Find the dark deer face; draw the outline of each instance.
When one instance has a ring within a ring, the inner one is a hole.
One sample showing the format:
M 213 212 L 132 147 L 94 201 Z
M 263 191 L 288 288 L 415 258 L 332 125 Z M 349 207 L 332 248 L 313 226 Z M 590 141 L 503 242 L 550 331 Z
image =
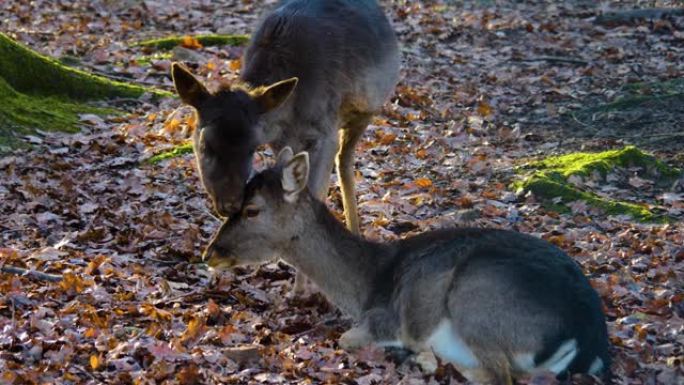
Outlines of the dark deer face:
M 281 105 L 292 92 L 297 82 L 296 78 L 285 80 L 269 86 L 249 90 L 239 88 L 222 90 L 212 94 L 182 65 L 175 62 L 171 68 L 175 87 L 183 102 L 194 107 L 198 114 L 198 125 L 193 137 L 193 146 L 202 182 L 213 203 L 215 210 L 222 216 L 229 217 L 240 209 L 246 182 L 250 176 L 254 151 L 260 143 L 260 134 L 256 131 L 261 115 Z

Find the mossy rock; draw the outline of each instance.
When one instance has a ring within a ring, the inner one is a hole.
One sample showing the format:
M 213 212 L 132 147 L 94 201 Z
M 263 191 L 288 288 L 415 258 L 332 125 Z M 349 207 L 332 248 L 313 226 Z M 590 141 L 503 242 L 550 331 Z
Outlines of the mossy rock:
M 178 157 L 187 154 L 191 154 L 193 151 L 192 143 L 188 142 L 175 147 L 169 150 L 161 152 L 147 159 L 147 163 L 156 164 L 166 160 Z
M 639 221 L 650 222 L 662 222 L 668 219 L 654 213 L 644 204 L 608 199 L 590 191 L 585 191 L 570 182 L 570 178 L 577 177 L 583 178 L 597 176 L 604 178 L 612 171 L 618 168 L 631 168 L 636 167 L 642 169 L 647 176 L 655 181 L 657 185 L 665 185 L 682 176 L 682 171 L 668 166 L 651 155 L 645 153 L 633 146 L 628 146 L 622 149 L 595 153 L 575 153 L 559 156 L 550 157 L 542 160 L 532 162 L 518 168 L 517 172 L 522 177 L 513 183 L 513 188 L 519 193 L 529 191 L 542 200 L 548 208 L 561 212 L 568 212 L 569 208 L 565 204 L 579 200 L 585 201 L 589 205 L 600 208 L 608 215 L 628 215 Z
M 203 34 L 205 35 L 187 36 L 171 36 L 163 38 L 146 40 L 134 44 L 134 46 L 138 46 L 155 48 L 161 50 L 170 50 L 177 46 L 183 45 L 188 39 L 193 39 L 200 43 L 203 46 L 239 46 L 246 45 L 249 41 L 249 36 L 245 35 L 234 35 L 212 34 Z

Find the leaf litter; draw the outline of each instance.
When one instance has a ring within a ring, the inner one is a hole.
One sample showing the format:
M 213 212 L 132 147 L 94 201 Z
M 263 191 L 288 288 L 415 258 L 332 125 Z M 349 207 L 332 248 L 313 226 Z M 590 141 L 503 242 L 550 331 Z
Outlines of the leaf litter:
M 28 139 L 34 146 L 30 152 L 17 152 L 0 160 L 1 265 L 63 276 L 58 283 L 3 272 L 0 282 L 0 382 L 15 384 L 52 383 L 130 383 L 143 384 L 258 383 L 441 384 L 464 383 L 451 366 L 443 366 L 432 376 L 425 376 L 410 362 L 395 363 L 384 352 L 371 346 L 353 354 L 340 350 L 335 341 L 351 322 L 317 294 L 307 298 L 289 299 L 294 272 L 281 262 L 214 275 L 194 262 L 219 224 L 209 208 L 190 154 L 153 163 L 145 162 L 156 154 L 185 144 L 195 126 L 194 115 L 173 99 L 116 102 L 130 113 L 104 119 L 83 115 L 84 131 L 74 135 L 41 134 Z M 402 43 L 404 63 L 397 92 L 368 129 L 357 150 L 357 188 L 365 236 L 386 240 L 453 225 L 506 228 L 529 233 L 560 246 L 579 262 L 604 300 L 613 347 L 616 384 L 679 384 L 684 377 L 684 231 L 681 181 L 660 189 L 635 170 L 614 170 L 601 193 L 627 197 L 661 208 L 680 220 L 666 224 L 640 224 L 627 217 L 609 216 L 579 201 L 571 203 L 571 213 L 559 214 L 545 208 L 534 195 L 516 196 L 510 187 L 516 165 L 541 156 L 577 148 L 559 127 L 564 112 L 578 108 L 589 95 L 609 102 L 624 81 L 658 81 L 683 77 L 682 17 L 667 18 L 668 25 L 647 20 L 609 28 L 591 22 L 606 9 L 577 2 L 489 3 L 384 1 Z M 168 69 L 172 58 L 161 55 L 146 61 L 150 53 L 130 42 L 182 33 L 248 33 L 262 10 L 274 1 L 187 1 L 182 7 L 167 0 L 38 2 L 10 1 L 0 12 L 4 29 L 30 47 L 59 58 L 74 57 L 81 68 L 171 90 Z M 193 69 L 214 88 L 220 80 L 237 78 L 243 47 L 200 47 L 189 43 Z M 582 139 L 582 151 L 623 147 L 624 139 Z M 327 204 L 341 216 L 340 189 L 332 187 Z M 681 168 L 683 160 L 667 148 L 655 154 Z M 266 148 L 254 159 L 257 168 L 266 167 L 274 155 Z M 538 375 L 529 384 L 553 384 L 556 380 Z M 580 385 L 597 382 L 581 375 L 572 381 Z M 658 6 L 671 7 L 674 3 L 660 0 Z

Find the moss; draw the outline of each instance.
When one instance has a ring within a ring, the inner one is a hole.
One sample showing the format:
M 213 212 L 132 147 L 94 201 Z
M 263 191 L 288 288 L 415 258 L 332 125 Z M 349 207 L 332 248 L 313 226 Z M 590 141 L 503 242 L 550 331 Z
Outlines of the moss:
M 673 94 L 657 95 L 645 95 L 625 96 L 613 102 L 590 108 L 583 110 L 583 113 L 610 112 L 611 111 L 626 110 L 638 108 L 647 104 L 657 102 L 661 103 L 672 102 L 679 102 L 684 103 L 684 93 L 671 93 Z
M 150 65 L 153 61 L 158 60 L 168 60 L 172 59 L 173 55 L 171 52 L 157 52 L 150 55 L 145 55 L 141 56 L 136 59 L 137 63 L 141 65 Z
M 194 36 L 192 37 L 204 46 L 220 46 L 224 45 L 237 46 L 246 45 L 249 40 L 249 36 L 245 35 L 232 35 L 210 34 L 201 35 Z M 162 50 L 169 50 L 182 44 L 184 38 L 188 36 L 171 36 L 163 38 L 147 40 L 136 43 L 134 46 L 152 47 Z
M 613 215 L 629 215 L 638 221 L 655 222 L 660 222 L 666 219 L 651 212 L 646 205 L 609 199 L 588 191 L 584 191 L 568 182 L 568 178 L 575 176 L 585 177 L 597 173 L 604 177 L 612 170 L 619 168 L 641 167 L 649 175 L 661 183 L 666 183 L 682 175 L 681 170 L 669 167 L 652 156 L 641 151 L 633 146 L 628 146 L 622 149 L 595 153 L 576 153 L 548 158 L 528 164 L 517 169 L 518 173 L 525 174 L 523 178 L 513 183 L 513 187 L 519 192 L 528 191 L 543 199 L 547 207 L 556 211 L 567 212 L 568 208 L 558 203 L 558 197 L 564 203 L 581 200 L 592 206 L 603 209 L 606 214 Z
M 77 102 L 65 101 L 53 96 L 28 96 L 13 89 L 4 79 L 0 77 L 0 153 L 15 147 L 19 144 L 18 137 L 22 135 L 30 134 L 36 129 L 47 130 L 58 130 L 68 132 L 76 132 L 80 120 L 79 114 L 93 113 L 102 115 L 117 113 L 112 109 L 102 108 L 91 106 Z
M 575 175 L 580 176 L 588 176 L 595 172 L 599 172 L 604 178 L 608 172 L 617 167 L 627 168 L 632 167 L 639 167 L 644 169 L 648 175 L 651 175 L 657 178 L 664 178 L 668 180 L 677 177 L 681 174 L 680 170 L 671 168 L 666 165 L 651 155 L 645 153 L 634 146 L 627 146 L 621 149 L 608 151 L 597 153 L 575 153 L 547 158 L 539 161 L 533 162 L 525 166 L 525 168 L 542 170 L 546 172 L 558 173 L 565 178 Z
M 162 161 L 173 158 L 181 156 L 187 154 L 194 152 L 193 151 L 192 143 L 184 143 L 170 150 L 159 153 L 153 156 L 147 160 L 147 163 L 156 164 Z
M 623 87 L 623 90 L 633 93 L 642 94 L 655 94 L 668 95 L 684 93 L 684 78 L 677 78 L 659 82 L 638 82 L 629 84 Z
M 71 68 L 56 60 L 39 54 L 19 44 L 4 34 L 0 32 L 0 153 L 22 145 L 21 136 L 35 132 L 36 129 L 76 132 L 80 121 L 79 114 L 93 113 L 100 115 L 117 113 L 115 109 L 95 107 L 84 103 L 91 100 L 99 100 L 119 97 L 136 98 L 147 92 L 160 96 L 173 96 L 168 92 L 114 81 Z
M 73 100 L 96 100 L 119 97 L 136 98 L 147 92 L 167 97 L 170 93 L 121 82 L 117 82 L 76 69 L 68 67 L 56 60 L 39 54 L 19 44 L 4 34 L 0 32 L 0 75 L 16 90 L 23 93 L 32 95 L 68 97 Z

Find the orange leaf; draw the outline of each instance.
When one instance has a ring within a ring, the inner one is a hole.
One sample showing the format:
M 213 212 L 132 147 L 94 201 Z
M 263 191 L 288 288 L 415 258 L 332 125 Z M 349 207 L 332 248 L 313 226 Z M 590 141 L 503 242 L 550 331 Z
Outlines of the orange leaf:
M 414 113 L 408 113 L 407 115 L 406 113 L 405 119 L 409 122 L 411 122 L 419 119 L 419 115 Z
M 474 207 L 474 203 L 470 197 L 466 196 L 463 196 L 456 199 L 456 203 L 462 208 L 466 209 Z
M 210 298 L 208 303 L 206 307 L 206 311 L 209 317 L 211 318 L 215 318 L 219 316 L 221 312 L 221 311 L 218 305 Z
M 194 364 L 192 363 L 183 367 L 176 375 L 176 379 L 180 385 L 198 385 L 204 383 L 204 379 L 199 371 L 199 368 Z
M 415 184 L 423 188 L 428 188 L 432 186 L 432 182 L 430 179 L 426 178 L 419 178 L 415 180 Z
M 493 108 L 489 104 L 484 101 L 481 101 L 478 105 L 477 110 L 478 114 L 482 116 L 483 117 L 487 117 L 493 113 Z
M 98 369 L 102 364 L 101 359 L 99 356 L 95 355 L 91 355 L 90 358 L 90 365 L 93 371 L 94 370 L 98 370 Z
M 186 48 L 193 49 L 198 49 L 203 47 L 201 43 L 194 37 L 192 36 L 187 35 L 182 37 L 181 42 L 181 46 Z
M 179 128 L 181 121 L 175 118 L 171 118 L 173 119 L 167 120 L 164 124 L 164 129 L 170 133 L 173 133 Z
M 229 69 L 232 71 L 239 71 L 241 67 L 241 61 L 240 59 L 236 59 L 234 60 L 229 60 L 228 63 Z
M 86 329 L 84 336 L 87 338 L 95 338 L 99 334 L 97 330 L 91 327 L 91 328 Z
M 383 135 L 379 140 L 379 143 L 383 145 L 388 145 L 390 144 L 396 139 L 397 135 L 392 133 L 391 133 Z
M 197 338 L 201 335 L 205 328 L 205 320 L 201 317 L 195 317 L 188 322 L 186 330 L 181 337 L 181 341 L 184 342 L 193 340 Z

